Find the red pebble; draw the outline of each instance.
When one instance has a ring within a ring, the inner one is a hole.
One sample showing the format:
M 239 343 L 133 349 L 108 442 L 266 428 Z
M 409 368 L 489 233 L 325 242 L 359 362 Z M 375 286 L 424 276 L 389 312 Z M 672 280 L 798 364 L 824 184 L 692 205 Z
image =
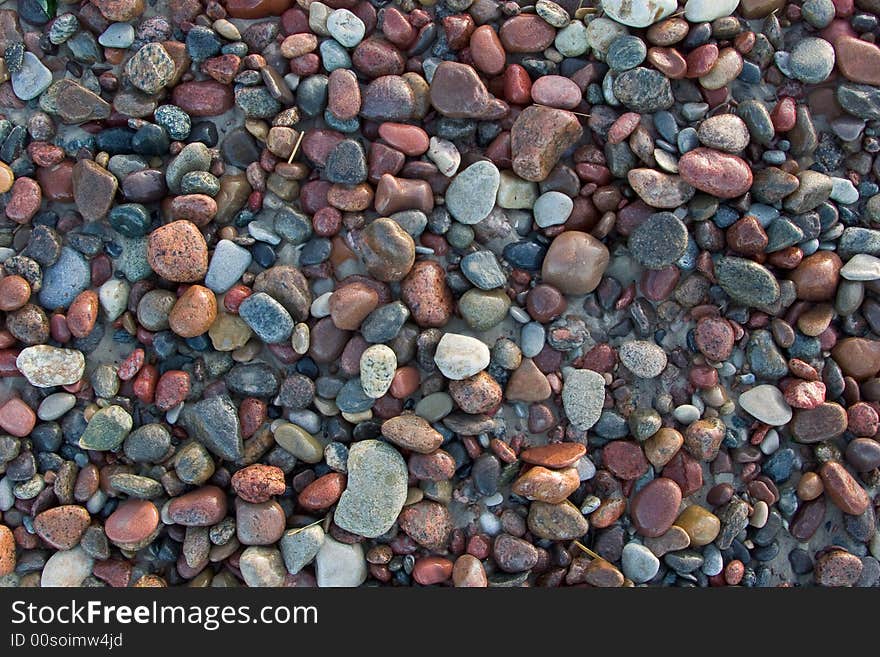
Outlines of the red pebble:
M 227 291 L 224 297 L 224 307 L 228 313 L 238 314 L 238 308 L 243 301 L 253 293 L 251 289 L 241 284 L 237 284 Z
M 159 379 L 156 385 L 155 394 L 155 402 L 158 409 L 166 411 L 172 409 L 186 399 L 190 389 L 190 378 L 188 373 L 180 370 L 171 370 L 165 372 Z
M 852 405 L 848 410 L 848 430 L 858 437 L 871 437 L 875 435 L 880 427 L 880 416 L 872 406 L 864 402 L 859 402 Z
M 158 376 L 158 371 L 156 367 L 148 364 L 141 368 L 133 382 L 133 390 L 134 394 L 142 403 L 149 404 L 153 403 L 154 399 Z
M 245 398 L 239 407 L 239 419 L 243 438 L 248 438 L 254 434 L 267 419 L 267 406 L 265 402 L 256 398 Z
M 734 587 L 740 583 L 744 575 L 745 570 L 744 565 L 740 560 L 733 560 L 726 565 L 723 572 L 724 574 L 724 579 L 727 584 Z
M 145 354 L 144 350 L 140 348 L 136 348 L 120 365 L 117 371 L 117 375 L 121 381 L 128 381 L 134 378 L 144 365 L 145 359 Z

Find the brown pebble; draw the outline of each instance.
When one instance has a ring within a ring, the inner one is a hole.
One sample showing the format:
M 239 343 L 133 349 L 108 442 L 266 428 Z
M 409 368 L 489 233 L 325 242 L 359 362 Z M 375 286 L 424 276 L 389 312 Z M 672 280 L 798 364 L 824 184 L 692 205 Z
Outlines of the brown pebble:
M 217 304 L 215 294 L 209 289 L 200 285 L 191 285 L 177 301 L 168 316 L 169 326 L 174 333 L 185 338 L 192 338 L 207 332 L 217 317 Z
M 86 508 L 76 505 L 64 505 L 49 509 L 37 515 L 34 519 L 34 530 L 40 538 L 53 548 L 60 550 L 70 550 L 78 544 L 83 534 L 91 522 L 91 517 Z
M 203 279 L 207 272 L 208 262 L 208 251 L 204 236 L 191 221 L 179 220 L 156 229 L 150 234 L 148 244 L 148 258 L 150 266 L 161 277 L 174 282 L 194 282 Z

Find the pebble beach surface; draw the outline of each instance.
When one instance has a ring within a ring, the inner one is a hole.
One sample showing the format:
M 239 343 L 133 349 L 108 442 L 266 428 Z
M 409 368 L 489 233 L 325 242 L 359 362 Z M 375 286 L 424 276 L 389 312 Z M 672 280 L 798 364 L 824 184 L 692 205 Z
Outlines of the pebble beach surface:
M 9 0 L 0 8 L 0 586 L 253 586 L 657 587 L 878 586 L 880 572 L 875 500 L 880 480 L 880 10 L 878 0 L 537 0 L 157 0 Z

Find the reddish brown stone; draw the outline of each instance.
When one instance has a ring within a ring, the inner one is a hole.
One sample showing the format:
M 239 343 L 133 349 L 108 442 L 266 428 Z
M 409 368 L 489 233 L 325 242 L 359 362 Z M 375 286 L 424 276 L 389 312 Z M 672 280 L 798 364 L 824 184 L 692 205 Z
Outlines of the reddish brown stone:
M 429 556 L 417 559 L 413 568 L 412 575 L 414 580 L 421 585 L 426 586 L 437 584 L 447 581 L 452 576 L 454 566 L 453 562 L 446 558 L 435 556 Z
M 226 516 L 227 506 L 226 494 L 223 490 L 215 486 L 204 486 L 171 500 L 167 510 L 169 518 L 174 523 L 186 526 L 210 526 L 215 524 Z
M 576 469 L 571 467 L 555 470 L 551 470 L 541 466 L 533 466 L 518 478 L 513 484 L 511 490 L 515 493 L 531 500 L 535 500 L 554 504 L 562 502 L 577 489 L 580 484 L 580 480 Z
M 432 260 L 422 260 L 415 263 L 409 273 L 401 284 L 401 298 L 410 310 L 414 321 L 421 327 L 441 327 L 446 325 L 452 313 L 454 305 L 453 295 L 446 282 L 446 273 L 442 265 Z
M 498 35 L 506 51 L 513 53 L 534 53 L 543 51 L 552 44 L 556 36 L 556 30 L 536 14 L 522 14 L 508 19 L 501 25 Z
M 708 316 L 700 319 L 696 326 L 694 336 L 697 347 L 702 354 L 711 361 L 725 361 L 733 351 L 735 336 L 733 328 L 727 320 L 720 317 Z
M 208 263 L 208 251 L 204 236 L 191 221 L 179 220 L 159 227 L 150 234 L 148 244 L 148 260 L 153 270 L 162 277 L 170 281 L 179 282 L 194 282 L 203 279 L 207 271 Z
M 34 519 L 34 532 L 46 543 L 57 550 L 70 550 L 78 544 L 83 534 L 88 527 L 91 521 L 90 515 L 86 508 L 76 505 L 64 505 L 49 509 L 37 515 Z
M 260 464 L 253 464 L 235 473 L 231 480 L 232 487 L 238 496 L 247 502 L 258 504 L 267 501 L 273 497 L 284 493 L 285 487 L 284 473 L 279 467 Z
M 630 508 L 630 515 L 638 533 L 648 537 L 657 537 L 663 535 L 672 525 L 677 517 L 682 498 L 682 493 L 679 487 L 673 480 L 661 477 L 650 482 L 632 498 Z
M 798 298 L 808 301 L 827 301 L 834 298 L 839 280 L 839 272 L 842 266 L 842 262 L 838 255 L 832 251 L 821 250 L 803 259 L 799 265 L 793 270 L 789 278 L 795 285 Z
M 824 464 L 819 471 L 824 487 L 825 492 L 832 502 L 845 513 L 852 515 L 861 515 L 867 508 L 870 503 L 870 499 L 867 493 L 840 463 L 835 461 L 829 461 Z
M 107 519 L 104 526 L 104 531 L 111 542 L 124 545 L 141 544 L 152 536 L 159 524 L 159 513 L 155 505 L 151 501 L 130 499 L 120 504 Z
M 234 98 L 232 87 L 213 80 L 185 82 L 175 87 L 172 93 L 172 102 L 193 117 L 202 117 L 217 116 L 224 113 L 232 108 L 234 104 Z
M 549 468 L 556 469 L 566 468 L 573 465 L 586 454 L 586 447 L 579 443 L 555 443 L 542 446 L 533 447 L 523 451 L 519 456 L 524 462 Z
M 310 512 L 328 508 L 337 502 L 345 489 L 347 481 L 345 474 L 332 472 L 318 478 L 301 491 L 297 499 L 299 505 Z
M 617 440 L 609 443 L 602 449 L 602 456 L 605 466 L 617 477 L 624 480 L 630 480 L 637 479 L 647 472 L 649 465 L 641 448 L 638 444 L 624 440 Z

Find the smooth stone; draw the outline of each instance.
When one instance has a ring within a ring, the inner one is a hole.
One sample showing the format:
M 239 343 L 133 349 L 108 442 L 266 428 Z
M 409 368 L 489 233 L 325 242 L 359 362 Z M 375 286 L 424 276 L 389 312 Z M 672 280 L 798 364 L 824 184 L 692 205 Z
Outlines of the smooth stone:
M 644 379 L 650 379 L 660 375 L 667 365 L 667 357 L 665 351 L 654 343 L 646 341 L 633 341 L 622 344 L 617 352 L 622 363 L 636 376 Z
M 621 554 L 621 564 L 624 575 L 633 581 L 634 583 L 639 584 L 649 581 L 654 578 L 659 570 L 660 562 L 658 558 L 645 546 L 634 542 L 630 542 L 625 545 Z
M 780 390 L 775 385 L 763 384 L 755 387 L 741 394 L 738 401 L 741 408 L 761 422 L 773 426 L 783 426 L 792 420 L 793 412 Z
M 24 51 L 21 67 L 11 74 L 12 89 L 16 96 L 23 101 L 29 101 L 39 96 L 52 84 L 52 73 L 32 52 Z
M 477 338 L 453 333 L 445 333 L 439 342 L 433 359 L 443 375 L 447 378 L 453 380 L 462 380 L 474 375 L 483 370 L 490 364 L 490 352 L 488 346 Z
M 87 577 L 91 574 L 94 563 L 94 559 L 86 553 L 80 545 L 70 550 L 58 551 L 51 555 L 43 567 L 40 580 L 40 586 L 45 588 L 56 587 L 79 587 Z
M 569 196 L 557 191 L 549 191 L 538 197 L 533 206 L 533 212 L 537 225 L 542 228 L 563 224 L 567 221 L 573 209 L 573 201 Z
M 25 377 L 31 385 L 43 388 L 48 388 L 60 385 L 71 385 L 79 382 L 85 371 L 85 359 L 81 351 L 70 349 L 63 349 L 46 345 L 37 345 L 23 349 L 16 359 L 16 367 Z
M 396 449 L 389 445 L 375 440 L 364 440 L 353 445 L 349 451 L 347 466 L 348 474 L 347 487 L 340 498 L 334 513 L 334 523 L 347 531 L 370 538 L 382 535 L 394 524 L 407 496 L 407 484 L 408 474 L 405 462 Z
M 250 546 L 243 551 L 239 559 L 239 567 L 243 578 L 248 587 L 280 587 L 284 584 L 285 567 L 281 553 L 275 548 L 256 546 Z
M 326 537 L 315 558 L 315 571 L 317 584 L 319 588 L 340 587 L 350 588 L 360 586 L 366 579 L 368 573 L 366 562 L 361 544 L 357 543 L 351 545 L 338 542 L 330 536 Z
M 795 44 L 791 51 L 788 64 L 793 77 L 807 84 L 818 84 L 828 78 L 834 68 L 835 60 L 835 52 L 833 47 L 829 42 L 817 37 L 808 37 L 800 40 Z
M 569 368 L 563 372 L 564 378 L 564 383 L 562 391 L 562 398 L 564 409 L 569 420 L 573 426 L 580 430 L 585 431 L 592 427 L 598 422 L 603 410 L 605 398 L 605 380 L 602 375 L 591 370 Z
M 685 204 L 693 198 L 696 190 L 679 176 L 660 172 L 654 169 L 642 168 L 635 168 L 627 171 L 627 181 L 642 201 L 653 208 L 666 209 L 675 209 Z
M 690 23 L 697 23 L 710 22 L 722 17 L 731 16 L 736 9 L 740 0 L 686 0 L 684 16 Z
M 264 292 L 259 292 L 250 296 L 239 305 L 239 315 L 248 325 L 260 339 L 269 344 L 280 343 L 287 341 L 293 332 L 294 324 L 293 320 L 282 304 Z
M 120 445 L 128 435 L 132 428 L 133 424 L 132 416 L 120 406 L 111 405 L 96 412 L 89 421 L 85 430 L 79 438 L 79 446 L 84 449 L 100 451 L 111 451 Z
M 361 356 L 359 365 L 361 380 L 361 385 L 365 394 L 372 399 L 377 399 L 383 396 L 390 388 L 397 366 L 397 359 L 393 350 L 386 345 L 376 344 L 367 348 Z
M 775 303 L 780 295 L 780 287 L 776 277 L 760 264 L 747 259 L 723 256 L 716 263 L 715 272 L 719 285 L 734 299 L 748 306 L 768 305 Z
M 481 161 L 473 164 L 456 175 L 446 192 L 446 206 L 448 210 L 457 221 L 466 225 L 475 224 L 486 218 L 493 209 L 500 182 L 500 174 L 497 167 L 493 163 L 486 161 Z
M 229 240 L 224 239 L 217 243 L 210 261 L 205 279 L 205 285 L 216 293 L 221 294 L 230 289 L 241 277 L 251 264 L 252 260 L 251 252 Z
M 687 252 L 688 240 L 688 230 L 682 221 L 671 212 L 661 212 L 650 216 L 630 233 L 629 237 L 628 246 L 635 259 L 644 267 L 654 270 L 662 269 L 678 261 Z
M 294 576 L 315 559 L 325 540 L 325 533 L 320 525 L 312 525 L 302 528 L 287 530 L 279 542 L 279 546 L 287 571 Z
M 227 396 L 211 396 L 192 404 L 187 404 L 180 416 L 180 423 L 187 431 L 190 437 L 203 444 L 209 451 L 223 459 L 233 461 L 242 457 L 244 448 L 236 406 Z
M 581 295 L 590 293 L 597 288 L 608 265 L 610 257 L 607 247 L 590 234 L 578 231 L 567 231 L 558 235 L 552 242 L 542 265 L 542 277 L 544 282 L 554 286 L 561 292 L 568 295 Z
M 856 254 L 841 268 L 839 273 L 844 279 L 852 281 L 871 281 L 880 279 L 880 258 L 866 254 Z
M 88 288 L 91 281 L 91 272 L 88 263 L 80 253 L 66 246 L 62 248 L 60 258 L 52 265 L 44 269 L 42 287 L 39 294 L 40 305 L 46 308 L 67 308 L 81 292 Z
M 678 7 L 676 0 L 646 0 L 634 3 L 629 0 L 602 0 L 601 5 L 606 15 L 617 22 L 630 27 L 639 28 L 645 28 L 665 18 L 676 11 Z

